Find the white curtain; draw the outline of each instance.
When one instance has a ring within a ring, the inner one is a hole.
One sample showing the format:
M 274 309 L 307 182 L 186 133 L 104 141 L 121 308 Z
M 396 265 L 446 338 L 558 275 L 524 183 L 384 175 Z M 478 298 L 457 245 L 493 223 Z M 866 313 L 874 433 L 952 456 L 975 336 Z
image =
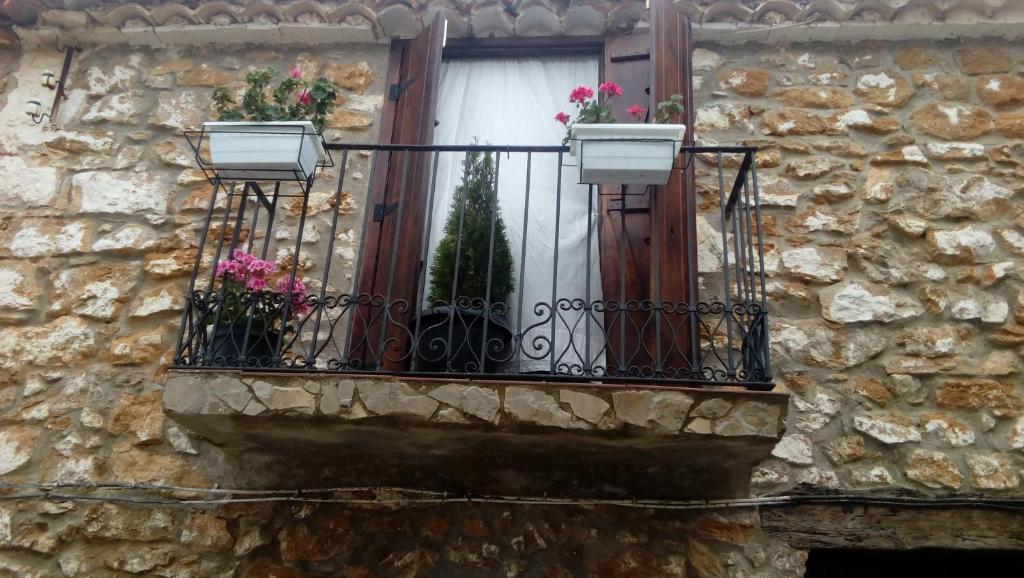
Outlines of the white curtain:
M 538 325 L 524 335 L 524 350 L 509 371 L 549 371 L 553 356 L 558 369 L 568 372 L 603 364 L 603 339 L 597 323 L 604 322 L 600 314 L 587 315 L 586 310 L 553 311 L 541 304 L 551 304 L 555 276 L 557 300 L 601 300 L 597 234 L 597 198 L 588 199 L 589 187 L 580 185 L 574 167 L 565 165 L 558 176 L 558 153 L 533 154 L 530 164 L 529 209 L 525 209 L 527 158 L 526 153 L 500 154 L 498 198 L 515 262 L 516 291 L 510 296 L 509 321 L 514 325 L 521 319 L 522 330 Z M 434 144 L 461 145 L 474 143 L 498 145 L 561 145 L 566 129 L 552 118 L 559 111 L 572 112 L 567 99 L 571 89 L 582 84 L 596 88 L 600 68 L 597 57 L 555 57 L 548 58 L 455 60 L 442 63 Z M 462 154 L 449 153 L 439 156 L 430 239 L 431 257 L 441 238 L 455 188 L 462 180 Z M 562 182 L 560 214 L 556 241 L 556 189 L 559 176 Z M 554 259 L 556 242 L 558 246 L 557 274 Z M 563 164 L 574 164 L 566 153 Z M 523 257 L 524 229 L 526 242 L 525 263 Z M 588 263 L 590 286 L 587 292 Z M 554 343 L 549 342 L 554 327 Z M 586 333 L 590 333 L 588 352 Z

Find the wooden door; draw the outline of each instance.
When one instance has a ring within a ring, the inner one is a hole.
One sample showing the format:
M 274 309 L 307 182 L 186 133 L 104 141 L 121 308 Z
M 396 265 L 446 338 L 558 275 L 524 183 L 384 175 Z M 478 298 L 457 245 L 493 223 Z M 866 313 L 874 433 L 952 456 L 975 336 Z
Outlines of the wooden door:
M 422 266 L 421 259 L 432 160 L 430 152 L 380 151 L 374 161 L 372 205 L 364 209 L 372 213 L 367 221 L 357 281 L 357 292 L 365 302 L 357 308 L 350 338 L 350 359 L 358 361 L 362 368 L 395 371 L 407 369 L 413 319 L 417 306 L 416 288 Z M 392 43 L 385 108 L 382 114 L 382 143 L 417 145 L 432 144 L 436 113 L 442 48 L 444 37 L 444 20 L 440 15 L 413 40 Z
M 697 295 L 695 277 L 690 273 L 696 270 L 695 207 L 692 165 L 684 172 L 675 170 L 667 185 L 659 187 L 621 186 L 602 186 L 600 241 L 603 292 L 606 300 L 632 302 L 634 311 L 609 311 L 605 316 L 608 349 L 607 368 L 613 374 L 639 369 L 643 375 L 661 369 L 678 376 L 691 360 L 691 322 L 681 308 Z M 692 144 L 693 119 L 691 58 L 692 50 L 689 20 L 668 0 L 651 0 L 650 29 L 635 31 L 631 34 L 606 39 L 603 79 L 616 82 L 623 88 L 623 97 L 614 101 L 612 112 L 618 122 L 637 122 L 625 111 L 630 104 L 645 103 L 652 118 L 655 105 L 675 94 L 683 95 L 686 108 L 687 144 Z M 639 302 L 651 300 L 656 308 L 644 310 Z M 663 302 L 668 308 L 658 309 Z

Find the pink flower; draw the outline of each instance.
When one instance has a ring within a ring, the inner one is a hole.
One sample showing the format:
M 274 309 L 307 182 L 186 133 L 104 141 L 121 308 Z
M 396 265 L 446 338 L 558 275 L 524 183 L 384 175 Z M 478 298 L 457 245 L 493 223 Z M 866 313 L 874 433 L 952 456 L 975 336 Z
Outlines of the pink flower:
M 570 120 L 570 116 L 563 112 L 559 112 L 553 117 L 556 121 L 566 126 Z
M 635 104 L 630 106 L 626 111 L 631 115 L 638 121 L 643 121 L 645 114 L 646 116 L 647 108 Z
M 305 105 L 309 105 L 312 99 L 311 94 L 307 90 L 303 90 L 298 99 L 300 104 Z
M 309 306 L 306 302 L 307 295 L 305 286 L 299 279 L 295 279 L 291 286 L 292 302 L 291 312 L 292 317 L 302 315 L 309 311 Z M 285 296 L 289 293 L 289 286 L 287 277 L 282 277 L 278 282 L 276 287 L 278 292 Z
M 600 84 L 598 89 L 600 93 L 604 94 L 607 96 L 620 96 L 623 94 L 620 86 L 613 82 L 607 82 Z
M 294 79 L 298 79 L 300 78 L 302 73 L 300 69 L 297 67 L 295 67 L 289 71 L 289 74 L 290 78 Z
M 593 98 L 594 94 L 591 88 L 584 86 L 578 86 L 572 90 L 569 97 L 569 101 L 575 103 L 582 103 L 588 99 Z
M 265 279 L 261 277 L 254 277 L 249 279 L 246 285 L 247 289 L 256 292 L 264 291 L 267 287 L 267 283 Z

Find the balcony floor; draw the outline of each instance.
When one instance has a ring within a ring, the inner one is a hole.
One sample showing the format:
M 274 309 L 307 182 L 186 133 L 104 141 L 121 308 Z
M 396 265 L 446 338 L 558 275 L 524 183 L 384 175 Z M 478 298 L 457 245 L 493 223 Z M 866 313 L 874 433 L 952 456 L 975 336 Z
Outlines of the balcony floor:
M 169 416 L 222 449 L 225 461 L 210 465 L 213 477 L 241 485 L 303 487 L 335 485 L 398 486 L 476 494 L 667 498 L 718 498 L 747 496 L 752 466 L 766 457 L 783 432 L 788 396 L 784 394 L 727 389 L 671 389 L 633 386 L 453 381 L 400 381 L 387 377 L 357 378 L 320 374 L 258 374 L 224 371 L 173 371 L 167 381 L 163 404 Z

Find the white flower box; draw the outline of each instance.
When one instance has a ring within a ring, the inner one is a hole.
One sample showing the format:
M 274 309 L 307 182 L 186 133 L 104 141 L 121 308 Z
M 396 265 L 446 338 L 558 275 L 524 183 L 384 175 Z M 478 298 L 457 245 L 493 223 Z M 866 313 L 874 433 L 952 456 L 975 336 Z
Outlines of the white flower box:
M 576 124 L 571 127 L 570 142 L 570 155 L 575 158 L 578 165 L 581 184 L 648 184 L 663 185 L 668 182 L 685 134 L 686 126 L 679 124 Z
M 208 122 L 203 124 L 203 130 L 208 140 L 209 150 L 209 163 L 205 166 L 212 169 L 224 180 L 307 180 L 325 160 L 326 154 L 319 135 L 310 121 L 276 121 L 272 122 Z

